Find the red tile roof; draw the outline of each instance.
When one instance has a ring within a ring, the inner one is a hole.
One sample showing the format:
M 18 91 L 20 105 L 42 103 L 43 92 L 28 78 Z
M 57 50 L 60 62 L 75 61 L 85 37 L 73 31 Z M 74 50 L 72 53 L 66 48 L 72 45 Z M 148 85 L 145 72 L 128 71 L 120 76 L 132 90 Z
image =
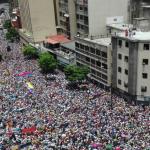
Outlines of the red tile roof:
M 48 37 L 45 41 L 47 43 L 53 44 L 64 43 L 71 41 L 68 39 L 63 35 L 55 35 L 53 36 Z

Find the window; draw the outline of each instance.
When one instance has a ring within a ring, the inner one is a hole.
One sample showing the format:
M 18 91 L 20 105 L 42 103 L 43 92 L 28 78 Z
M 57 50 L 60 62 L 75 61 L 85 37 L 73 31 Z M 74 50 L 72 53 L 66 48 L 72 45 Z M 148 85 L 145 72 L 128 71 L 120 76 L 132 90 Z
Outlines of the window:
M 118 67 L 118 72 L 122 73 L 120 72 L 122 71 L 121 67 Z
M 95 65 L 95 60 L 93 59 L 91 59 L 91 63 Z
M 124 59 L 125 62 L 128 62 L 128 56 L 125 56 Z
M 80 6 L 79 8 L 82 12 L 83 9 L 84 8 Z
M 98 67 L 101 67 L 101 64 L 98 60 L 96 63 Z
M 121 85 L 121 81 L 122 80 L 118 79 L 118 84 Z
M 88 51 L 89 51 L 89 47 L 87 46 L 85 46 L 85 50 Z
M 118 43 L 119 47 L 122 47 L 122 40 L 119 40 Z
M 142 86 L 141 88 L 141 92 L 146 92 L 147 91 L 147 87 L 146 86 Z
M 100 50 L 96 49 L 96 54 L 100 56 L 101 54 Z
M 89 62 L 90 62 L 90 58 L 88 57 L 86 57 L 86 61 Z
M 125 69 L 125 74 L 128 75 L 128 71 L 129 70 Z
M 83 15 L 80 15 L 80 20 L 83 20 Z
M 79 47 L 79 43 L 75 43 L 75 45 L 78 49 Z
M 60 14 L 58 15 L 63 16 L 63 13 L 61 12 L 58 13 Z
M 91 53 L 95 54 L 95 49 L 91 47 L 90 50 Z
M 106 52 L 102 52 L 102 57 L 107 58 L 107 53 Z
M 97 76 L 100 77 L 101 77 L 102 74 L 99 72 L 97 72 Z
M 84 6 L 84 11 L 87 12 L 88 11 L 86 6 L 85 8 Z
M 80 48 L 83 49 L 84 49 L 84 45 L 80 44 Z
M 79 19 L 79 15 L 77 13 L 76 18 Z
M 102 78 L 105 80 L 107 80 L 107 76 L 103 74 L 102 73 Z
M 129 45 L 129 42 L 126 41 L 125 43 L 125 47 L 127 47 L 128 49 Z
M 96 71 L 92 69 L 91 68 L 91 73 L 94 74 L 96 74 Z
M 146 73 L 142 73 L 142 75 L 143 79 L 147 79 L 148 78 L 148 74 Z
M 149 44 L 144 44 L 143 50 L 144 49 L 145 50 L 149 50 Z
M 128 88 L 128 83 L 124 82 L 124 87 L 127 88 Z
M 107 69 L 107 64 L 102 63 L 102 68 Z
M 143 59 L 143 65 L 148 65 L 148 59 Z
M 118 54 L 118 59 L 122 60 L 120 59 L 122 59 L 122 55 L 120 54 Z
M 80 24 L 78 22 L 77 24 L 77 28 L 80 28 Z

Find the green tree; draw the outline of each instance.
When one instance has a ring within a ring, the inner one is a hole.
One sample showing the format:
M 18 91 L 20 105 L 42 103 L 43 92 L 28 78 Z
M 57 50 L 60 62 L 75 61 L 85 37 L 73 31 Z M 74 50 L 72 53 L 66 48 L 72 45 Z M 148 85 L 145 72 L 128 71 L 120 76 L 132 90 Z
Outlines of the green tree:
M 88 68 L 84 66 L 79 66 L 81 67 L 74 65 L 69 65 L 67 66 L 66 66 L 64 70 L 66 77 L 66 79 L 73 83 L 80 82 L 84 80 L 89 72 L 89 69 Z
M 10 29 L 12 27 L 11 22 L 10 20 L 6 20 L 3 25 L 4 28 L 6 29 Z
M 22 50 L 23 50 L 23 51 L 24 57 L 25 55 L 28 59 L 37 58 L 38 58 L 38 53 L 37 49 L 30 45 L 25 45 L 27 46 L 24 46 Z
M 41 68 L 43 73 L 48 73 L 52 72 L 56 69 L 57 65 L 57 62 L 53 56 L 54 55 L 52 55 L 47 52 L 43 52 L 45 53 L 41 53 L 38 61 L 39 63 L 40 68 Z

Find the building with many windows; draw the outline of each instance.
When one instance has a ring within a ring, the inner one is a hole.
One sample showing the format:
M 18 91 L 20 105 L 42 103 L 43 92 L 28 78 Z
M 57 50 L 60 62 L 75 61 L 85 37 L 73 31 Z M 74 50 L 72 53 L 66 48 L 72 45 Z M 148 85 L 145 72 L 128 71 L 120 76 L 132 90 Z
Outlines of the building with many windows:
M 75 1 L 73 0 L 58 0 L 58 12 L 57 10 L 58 16 L 57 14 L 58 18 L 58 23 L 57 30 L 59 34 L 64 34 L 70 39 L 74 39 L 74 37 L 76 34 L 77 33 L 76 28 L 76 22 L 75 7 Z
M 131 5 L 129 13 L 130 15 L 130 24 L 131 22 L 134 26 L 134 27 L 142 29 L 144 31 L 149 31 L 150 29 L 150 1 L 148 0 L 131 0 L 130 5 Z
M 113 36 L 112 39 L 112 50 L 113 54 L 112 61 L 112 87 L 129 98 L 133 100 L 141 101 L 150 102 L 150 50 L 150 32 L 132 31 L 130 32 L 125 32 L 119 33 Z
M 79 37 L 76 37 L 75 49 L 76 55 L 76 61 L 77 65 L 84 65 L 90 68 L 90 73 L 89 78 L 97 82 L 104 88 L 109 89 L 109 88 L 111 85 L 111 61 L 112 63 L 111 54 L 111 38 L 106 37 L 102 38 L 94 38 L 93 36 L 93 39 L 85 38 L 83 39 Z
M 21 17 L 22 28 L 20 31 L 21 40 L 25 43 L 25 42 L 27 43 L 31 42 L 32 43 L 37 43 L 43 41 L 47 37 L 45 36 L 54 35 L 56 34 L 55 11 L 54 10 L 54 1 L 52 0 L 43 0 L 41 3 L 41 0 L 36 0 L 36 2 L 32 0 L 19 0 L 20 15 Z
M 119 23 L 127 23 L 128 21 L 128 14 L 129 0 L 76 0 L 76 5 L 77 31 L 80 35 L 90 35 L 88 36 L 95 35 L 93 36 L 97 35 L 106 34 L 106 24 Z

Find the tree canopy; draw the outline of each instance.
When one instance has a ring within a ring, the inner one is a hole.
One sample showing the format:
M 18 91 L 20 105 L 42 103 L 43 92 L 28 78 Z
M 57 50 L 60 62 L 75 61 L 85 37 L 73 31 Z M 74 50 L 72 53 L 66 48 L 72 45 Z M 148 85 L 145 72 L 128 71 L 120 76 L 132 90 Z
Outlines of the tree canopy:
M 3 25 L 4 28 L 6 29 L 10 29 L 12 27 L 11 22 L 10 20 L 6 20 Z
M 69 65 L 67 66 L 66 66 L 64 70 L 66 76 L 67 77 L 65 78 L 71 82 L 79 82 L 85 79 L 88 73 L 89 73 L 89 69 L 87 67 L 83 66 Z
M 39 59 L 38 63 L 39 62 L 40 69 L 41 68 L 43 73 L 48 73 L 52 72 L 56 69 L 57 65 L 57 62 L 53 56 L 54 55 L 52 55 L 47 52 L 43 52 L 45 53 L 41 53 Z
M 13 28 L 9 28 L 7 33 L 6 34 L 6 38 L 7 40 L 11 40 L 11 41 L 17 38 L 18 38 L 19 35 L 15 28 L 11 27 Z
M 30 45 L 27 45 L 23 47 L 23 51 L 24 57 L 25 55 L 28 59 L 37 58 L 38 58 L 38 53 L 37 49 Z

